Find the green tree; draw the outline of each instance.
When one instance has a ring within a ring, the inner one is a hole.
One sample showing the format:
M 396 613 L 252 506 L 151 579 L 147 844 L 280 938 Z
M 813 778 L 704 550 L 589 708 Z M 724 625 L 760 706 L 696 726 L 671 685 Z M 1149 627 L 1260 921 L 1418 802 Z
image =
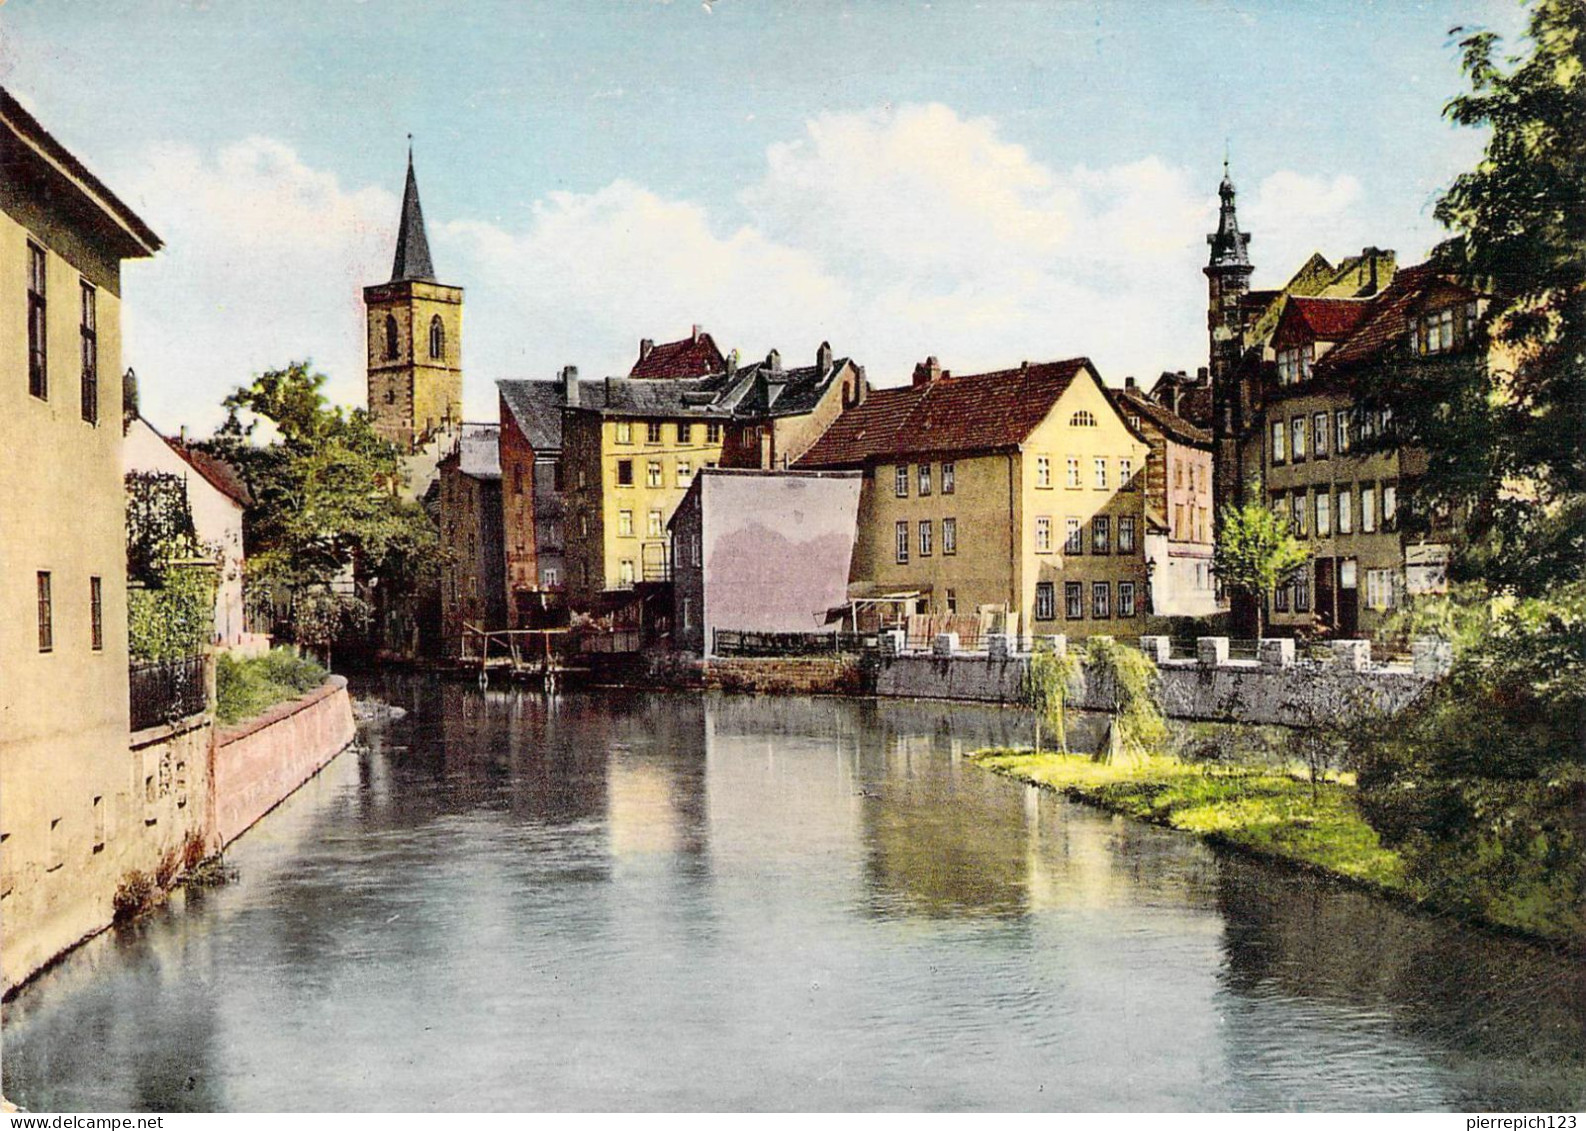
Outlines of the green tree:
M 328 647 L 327 625 L 349 626 L 367 621 L 368 607 L 327 611 L 323 595 L 350 572 L 386 596 L 411 594 L 438 578 L 438 537 L 433 522 L 417 504 L 399 497 L 403 470 L 399 450 L 372 430 L 366 413 L 329 404 L 322 391 L 326 378 L 301 361 L 262 374 L 224 399 L 229 418 L 205 447 L 237 468 L 254 496 L 245 521 L 250 579 L 292 594 L 294 610 L 300 609 L 305 641 Z
M 1064 754 L 1069 753 L 1066 724 L 1066 703 L 1070 686 L 1081 670 L 1077 657 L 1066 649 L 1060 652 L 1048 642 L 1039 642 L 1031 655 L 1022 686 L 1022 701 L 1035 715 L 1035 754 L 1042 753 L 1042 723 L 1050 726 L 1056 736 L 1059 750 Z
M 1287 519 L 1261 504 L 1248 503 L 1238 507 L 1225 507 L 1221 514 L 1221 529 L 1214 554 L 1214 569 L 1221 584 L 1231 591 L 1248 594 L 1255 603 L 1258 636 L 1263 632 L 1265 623 L 1264 603 L 1267 595 L 1309 560 L 1309 551 L 1291 533 Z
M 1084 665 L 1087 687 L 1104 698 L 1111 716 L 1105 741 L 1097 759 L 1107 763 L 1144 756 L 1164 746 L 1168 737 L 1166 722 L 1157 700 L 1157 667 L 1153 660 L 1139 649 L 1121 644 L 1112 637 L 1095 637 L 1087 643 Z
M 1444 511 L 1459 518 L 1464 531 L 1454 573 L 1532 596 L 1580 575 L 1586 556 L 1586 191 L 1586 5 L 1578 0 L 1534 0 L 1530 8 L 1527 53 L 1500 60 L 1500 39 L 1491 32 L 1456 29 L 1471 90 L 1449 101 L 1444 115 L 1459 125 L 1491 131 L 1484 156 L 1474 169 L 1459 176 L 1437 204 L 1436 217 L 1455 234 L 1436 254 L 1443 266 L 1473 288 L 1492 297 L 1487 324 L 1492 350 L 1488 364 L 1400 364 L 1385 379 L 1394 409 L 1395 440 L 1425 452 L 1429 464 L 1409 500 L 1413 522 Z
M 125 476 L 128 589 L 128 639 L 131 658 L 144 661 L 161 661 L 185 658 L 202 652 L 213 636 L 215 591 L 218 579 L 219 550 L 202 545 L 195 530 L 185 483 L 178 475 L 154 472 L 131 472 Z

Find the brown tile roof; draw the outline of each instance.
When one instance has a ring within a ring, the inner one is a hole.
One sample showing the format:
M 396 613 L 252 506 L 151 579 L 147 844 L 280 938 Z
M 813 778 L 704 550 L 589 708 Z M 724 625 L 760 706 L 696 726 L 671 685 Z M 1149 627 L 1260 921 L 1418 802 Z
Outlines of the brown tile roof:
M 637 360 L 628 374 L 629 378 L 652 379 L 695 378 L 725 370 L 725 359 L 710 334 L 695 327 L 691 336 L 678 341 L 653 345 Z
M 1398 270 L 1385 290 L 1367 303 L 1369 316 L 1361 321 L 1353 333 L 1317 362 L 1317 376 L 1333 373 L 1376 357 L 1404 335 L 1406 319 L 1415 304 L 1433 284 L 1443 280 L 1430 262 Z
M 1100 383 L 1088 358 L 1076 358 L 975 375 L 944 377 L 926 384 L 873 390 L 861 405 L 844 412 L 798 462 L 797 467 L 858 466 L 867 460 L 919 454 L 952 454 L 1005 449 L 1021 443 L 1044 419 L 1078 374 L 1087 371 Z
M 200 449 L 183 444 L 180 440 L 162 436 L 168 446 L 190 466 L 196 473 L 213 487 L 243 507 L 251 505 L 254 499 L 245 483 L 235 469 L 228 463 Z
M 1108 388 L 1107 393 L 1119 410 L 1126 415 L 1132 411 L 1149 420 L 1171 439 L 1184 444 L 1210 450 L 1213 440 L 1210 432 L 1175 413 L 1168 407 L 1153 400 L 1137 388 Z

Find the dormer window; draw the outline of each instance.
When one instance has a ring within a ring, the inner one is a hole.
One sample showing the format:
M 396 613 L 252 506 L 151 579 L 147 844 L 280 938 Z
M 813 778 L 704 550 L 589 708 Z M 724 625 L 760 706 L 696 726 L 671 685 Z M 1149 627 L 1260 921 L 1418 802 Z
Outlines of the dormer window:
M 445 331 L 440 315 L 434 315 L 431 321 L 429 331 L 429 355 L 431 359 L 438 360 L 443 359 L 445 355 Z
M 1071 418 L 1070 427 L 1097 427 L 1097 422 L 1095 417 L 1089 410 L 1081 410 L 1074 413 Z
M 1419 354 L 1423 356 L 1449 352 L 1455 348 L 1455 310 L 1450 307 L 1442 310 L 1428 313 L 1420 318 L 1415 337 Z
M 1305 343 L 1304 345 L 1290 347 L 1279 351 L 1277 356 L 1280 385 L 1293 385 L 1311 377 L 1314 358 L 1314 343 Z

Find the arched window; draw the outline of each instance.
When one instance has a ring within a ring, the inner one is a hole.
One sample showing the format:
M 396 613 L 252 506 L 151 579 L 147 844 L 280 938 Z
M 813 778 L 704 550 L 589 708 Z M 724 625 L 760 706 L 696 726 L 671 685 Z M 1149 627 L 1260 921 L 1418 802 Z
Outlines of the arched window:
M 399 356 L 399 333 L 397 319 L 392 315 L 388 315 L 385 322 L 385 360 L 396 360 Z
M 431 359 L 443 359 L 445 354 L 445 333 L 441 318 L 436 314 L 431 320 L 429 332 L 429 355 Z
M 1081 410 L 1074 413 L 1069 424 L 1073 427 L 1095 427 L 1097 422 L 1093 414 L 1087 410 Z

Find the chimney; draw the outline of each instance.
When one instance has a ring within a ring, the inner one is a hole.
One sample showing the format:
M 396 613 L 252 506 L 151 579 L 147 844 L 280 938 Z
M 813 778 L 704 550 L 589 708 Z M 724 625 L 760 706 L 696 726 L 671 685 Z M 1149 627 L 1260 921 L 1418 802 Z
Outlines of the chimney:
M 766 360 L 766 365 L 770 373 L 775 376 L 780 376 L 782 373 L 782 367 L 780 355 L 776 349 L 772 349 L 768 354 Z
M 691 341 L 697 344 L 700 339 L 701 335 L 701 326 L 698 324 L 693 324 L 691 330 Z
M 612 377 L 608 374 L 605 379 L 604 386 L 604 404 L 608 409 L 612 403 Z
M 940 379 L 942 375 L 941 367 L 938 358 L 934 356 L 929 356 L 921 363 L 916 365 L 913 374 L 912 385 L 921 386 L 929 384 Z
M 856 366 L 856 379 L 854 389 L 854 406 L 861 405 L 868 396 L 868 388 L 866 371 L 863 366 Z
M 1207 384 L 1209 380 L 1209 371 L 1208 367 L 1203 366 L 1197 368 L 1197 376 L 1196 381 L 1197 385 L 1203 386 Z
M 1126 377 L 1125 382 L 1125 388 L 1131 390 L 1137 389 L 1137 383 L 1135 377 L 1131 375 Z
M 829 342 L 823 341 L 817 349 L 816 367 L 818 376 L 824 376 L 830 369 L 832 365 L 832 349 Z
M 726 359 L 726 371 L 729 377 L 736 376 L 739 363 L 739 352 L 735 347 L 729 353 Z
M 578 407 L 578 370 L 576 366 L 568 365 L 561 371 L 564 404 L 570 407 Z
M 185 449 L 188 445 L 188 427 L 184 424 L 179 427 L 179 442 Z
M 138 380 L 134 370 L 129 366 L 124 374 L 122 383 L 123 403 L 123 425 L 124 433 L 131 423 L 139 414 L 139 403 Z
M 639 360 L 642 361 L 646 359 L 654 348 L 654 340 L 646 338 L 640 340 L 639 347 Z

